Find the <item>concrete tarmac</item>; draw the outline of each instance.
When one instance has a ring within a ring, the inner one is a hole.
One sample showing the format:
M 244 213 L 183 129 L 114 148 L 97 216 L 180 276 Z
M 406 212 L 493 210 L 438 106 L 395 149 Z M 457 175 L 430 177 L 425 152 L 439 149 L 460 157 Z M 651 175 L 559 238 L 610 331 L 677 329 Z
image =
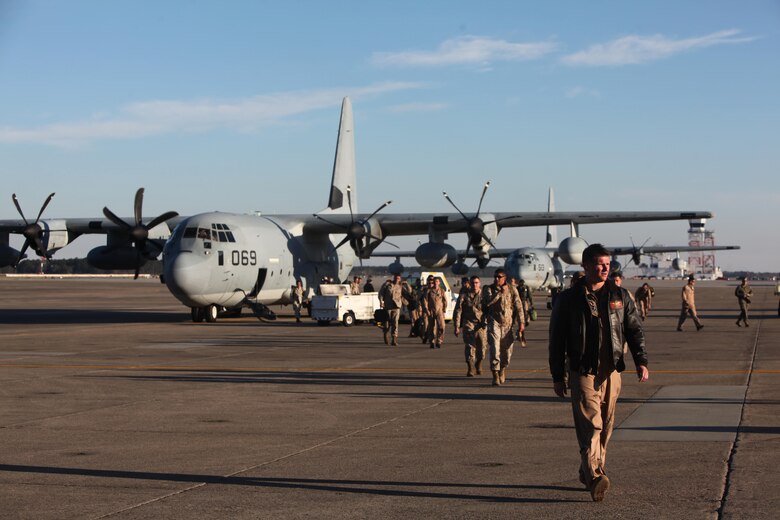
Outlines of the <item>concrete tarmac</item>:
M 780 419 L 780 321 L 772 286 L 755 283 L 750 328 L 736 327 L 735 282 L 697 282 L 696 298 L 704 329 L 698 333 L 690 321 L 677 333 L 681 282 L 653 281 L 657 294 L 646 327 L 651 373 L 648 383 L 639 384 L 628 360 L 607 467 L 613 485 L 603 503 L 593 503 L 576 476 L 579 460 L 569 402 L 555 397 L 547 365 L 548 310 L 542 308 L 527 332 L 529 347 L 515 349 L 506 385 L 492 388 L 488 369 L 475 378 L 466 378 L 462 343 L 449 326 L 443 349 L 432 350 L 415 339 L 402 336 L 400 347 L 385 347 L 379 329 L 372 325 L 321 327 L 310 321 L 297 325 L 288 306 L 274 324 L 248 317 L 193 324 L 187 311 L 155 280 L 41 280 L 0 278 L 0 518 L 60 519 L 231 518 L 405 518 L 776 518 L 780 502 Z

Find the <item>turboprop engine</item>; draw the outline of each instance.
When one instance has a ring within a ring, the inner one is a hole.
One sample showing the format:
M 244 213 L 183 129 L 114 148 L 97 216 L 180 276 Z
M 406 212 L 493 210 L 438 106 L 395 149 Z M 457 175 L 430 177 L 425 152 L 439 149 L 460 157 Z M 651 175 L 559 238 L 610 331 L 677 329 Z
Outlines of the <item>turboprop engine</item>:
M 561 242 L 558 249 L 558 254 L 561 259 L 568 264 L 575 265 L 580 265 L 582 262 L 582 254 L 584 250 L 589 244 L 583 239 L 579 237 L 568 237 Z
M 468 274 L 470 268 L 464 261 L 462 258 L 459 258 L 458 261 L 451 266 L 451 271 L 456 275 L 460 276 L 464 276 Z
M 419 265 L 429 268 L 442 268 L 451 266 L 457 261 L 457 253 L 454 247 L 448 244 L 442 243 L 427 242 L 420 245 L 415 252 L 415 258 Z

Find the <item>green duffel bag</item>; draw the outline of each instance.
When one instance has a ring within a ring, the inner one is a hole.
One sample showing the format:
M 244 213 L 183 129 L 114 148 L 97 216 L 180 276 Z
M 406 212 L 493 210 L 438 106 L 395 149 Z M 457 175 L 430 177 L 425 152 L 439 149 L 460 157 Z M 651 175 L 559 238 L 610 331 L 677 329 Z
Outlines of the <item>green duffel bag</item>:
M 529 316 L 531 321 L 536 321 L 537 317 L 537 313 L 535 309 L 531 309 L 529 312 Z

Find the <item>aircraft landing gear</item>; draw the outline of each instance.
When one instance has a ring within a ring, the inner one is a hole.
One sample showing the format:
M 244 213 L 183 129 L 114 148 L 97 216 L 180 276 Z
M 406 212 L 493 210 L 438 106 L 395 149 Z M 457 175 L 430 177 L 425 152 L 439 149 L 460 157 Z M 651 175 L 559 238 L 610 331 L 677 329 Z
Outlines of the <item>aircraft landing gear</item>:
M 196 323 L 205 321 L 211 323 L 216 322 L 217 320 L 219 308 L 216 305 L 212 304 L 205 307 L 195 307 L 191 308 L 191 313 L 192 321 Z
M 192 321 L 196 323 L 204 321 L 205 316 L 204 315 L 203 308 L 199 307 L 192 307 L 191 310 L 191 315 Z
M 218 308 L 215 304 L 210 304 L 204 308 L 205 320 L 210 323 L 216 322 L 218 315 Z

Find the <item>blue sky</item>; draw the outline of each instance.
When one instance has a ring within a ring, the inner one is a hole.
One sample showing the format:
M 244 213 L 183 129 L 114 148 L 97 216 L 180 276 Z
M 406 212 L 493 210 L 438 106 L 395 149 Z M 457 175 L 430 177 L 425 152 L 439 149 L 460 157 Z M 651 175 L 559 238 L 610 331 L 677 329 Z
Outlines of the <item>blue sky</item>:
M 545 211 L 548 185 L 555 189 L 557 210 L 710 210 L 717 214 L 709 223 L 719 244 L 740 244 L 742 251 L 718 254 L 717 262 L 723 269 L 778 270 L 780 206 L 780 3 L 773 1 L 516 2 L 398 1 L 185 2 L 0 0 L 0 218 L 18 218 L 10 197 L 16 192 L 28 216 L 34 216 L 47 193 L 56 192 L 45 217 L 94 217 L 106 206 L 119 215 L 131 215 L 134 190 L 146 187 L 145 214 L 150 218 L 171 209 L 186 215 L 206 211 L 309 213 L 326 205 L 341 98 L 349 94 L 354 104 L 360 209 L 368 213 L 386 199 L 395 200 L 388 212 L 451 211 L 440 192 L 447 191 L 465 212 L 475 211 L 482 183 L 492 181 L 483 207 L 493 211 Z M 638 242 L 685 244 L 687 222 L 582 226 L 581 233 L 588 241 L 616 245 Z M 543 229 L 503 231 L 498 246 L 542 245 Z M 84 236 L 56 256 L 80 256 L 97 243 Z M 450 242 L 461 248 L 466 238 L 453 236 Z

